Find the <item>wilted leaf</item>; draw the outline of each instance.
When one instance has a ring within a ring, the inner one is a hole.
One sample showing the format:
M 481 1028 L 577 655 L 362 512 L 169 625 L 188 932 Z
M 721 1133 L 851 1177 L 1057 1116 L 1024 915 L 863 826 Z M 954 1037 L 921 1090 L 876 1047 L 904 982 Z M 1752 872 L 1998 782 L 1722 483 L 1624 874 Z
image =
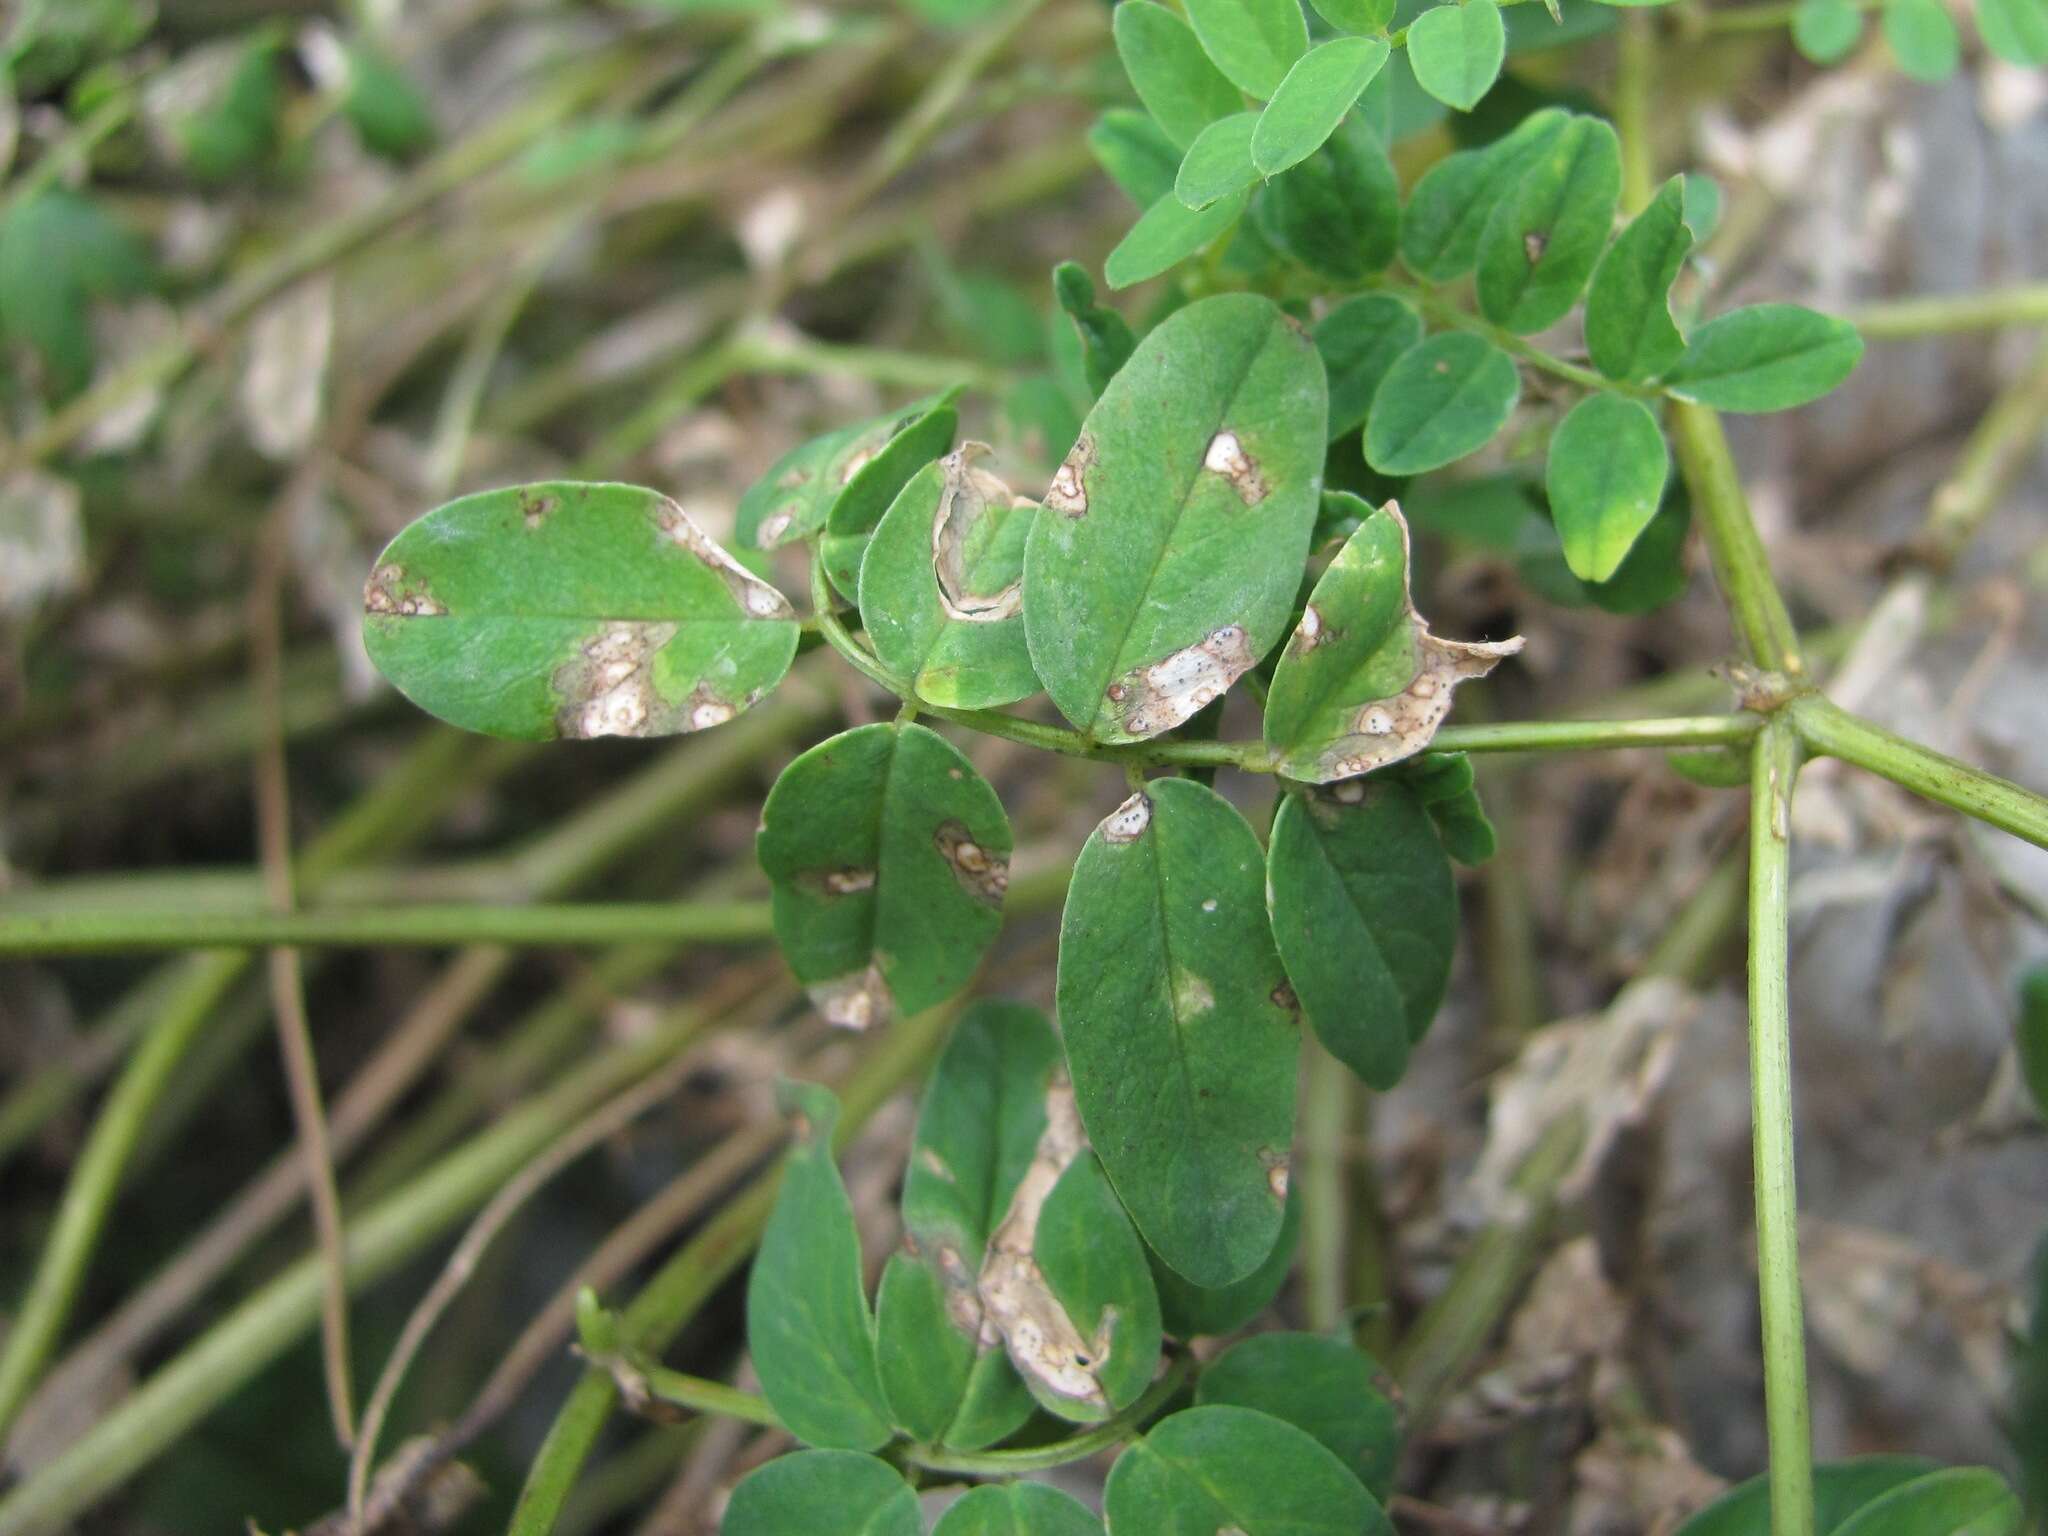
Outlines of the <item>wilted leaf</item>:
M 1247 1536 L 1392 1536 L 1393 1528 L 1376 1501 L 1331 1452 L 1305 1432 L 1255 1409 L 1221 1405 L 1198 1407 L 1169 1416 L 1133 1442 L 1113 1466 L 1105 1488 L 1105 1509 L 1113 1532 L 1141 1532 L 1148 1536 L 1215 1536 L 1229 1529 Z
M 465 729 L 522 739 L 668 735 L 716 726 L 753 704 L 779 682 L 794 655 L 799 623 L 783 595 L 742 569 L 671 500 L 651 490 L 612 483 L 544 482 L 472 495 L 447 504 L 411 523 L 380 555 L 365 587 L 364 641 L 377 668 L 420 707 Z
M 720 1527 L 723 1536 L 792 1536 L 798 1532 L 857 1531 L 862 1536 L 920 1536 L 922 1522 L 916 1495 L 892 1466 L 872 1456 L 841 1450 L 809 1450 L 774 1458 L 750 1473 L 735 1487 Z
M 1669 471 L 1669 451 L 1655 417 L 1642 402 L 1615 395 L 1590 394 L 1576 405 L 1553 434 L 1546 463 L 1546 491 L 1568 566 L 1584 582 L 1602 582 L 1613 576 L 1661 506 Z
M 785 1082 L 781 1087 L 783 1107 L 793 1118 L 795 1142 L 787 1158 L 776 1202 L 749 1273 L 747 1296 L 747 1345 L 765 1397 L 791 1432 L 809 1445 L 855 1451 L 876 1449 L 890 1438 L 890 1421 L 877 1372 L 873 1322 L 864 1293 L 859 1239 L 851 1205 L 832 1155 L 832 1136 L 839 1112 L 835 1098 L 821 1086 Z
M 1384 38 L 1338 37 L 1315 47 L 1296 61 L 1261 114 L 1251 144 L 1251 157 L 1260 175 L 1274 176 L 1312 155 L 1332 134 L 1385 63 L 1391 50 Z
M 1506 40 L 1502 16 L 1494 0 L 1463 0 L 1426 9 L 1408 28 L 1407 51 L 1417 82 L 1431 96 L 1460 111 L 1470 111 L 1494 84 L 1504 60 Z
M 1181 149 L 1189 148 L 1208 125 L 1243 109 L 1238 91 L 1208 59 L 1192 28 L 1174 12 L 1150 0 L 1124 0 L 1114 10 L 1113 27 L 1118 54 L 1141 102 L 1169 139 Z
M 1863 341 L 1850 323 L 1793 304 L 1766 304 L 1733 310 L 1699 327 L 1664 383 L 1669 394 L 1712 408 L 1734 412 L 1767 412 L 1797 407 L 1829 393 L 1852 373 L 1863 352 Z
M 1188 780 L 1161 780 L 1134 795 L 1096 828 L 1077 862 L 1062 922 L 1058 979 L 1059 1010 L 1080 1110 L 1096 1152 L 1145 1238 L 1165 1262 L 1199 1286 L 1226 1286 L 1258 1270 L 1272 1252 L 1281 1226 L 1292 1134 L 1298 1025 L 1265 915 L 1261 849 L 1242 817 L 1212 790 Z
M 829 1022 L 857 1029 L 936 1005 L 964 988 L 999 929 L 1012 843 L 1009 823 L 993 791 L 958 750 L 922 725 L 870 724 L 844 732 L 800 755 L 782 772 L 764 805 L 757 847 L 760 864 L 773 885 L 774 926 L 784 955 Z
M 1373 1359 L 1338 1339 L 1311 1333 L 1278 1332 L 1257 1335 L 1233 1346 L 1203 1369 L 1196 1395 L 1197 1405 L 1229 1405 L 1262 1411 L 1312 1435 L 1381 1502 L 1390 1494 L 1402 1439 L 1398 1410 L 1381 1388 L 1383 1379 Z
M 1183 307 L 1148 335 L 1090 412 L 1079 439 L 1047 490 L 1027 546 L 1023 610 L 1034 668 L 1063 715 L 1101 741 L 1132 741 L 1171 730 L 1220 695 L 1277 640 L 1298 584 L 1315 512 L 1324 447 L 1325 383 L 1312 344 L 1268 299 L 1228 294 Z

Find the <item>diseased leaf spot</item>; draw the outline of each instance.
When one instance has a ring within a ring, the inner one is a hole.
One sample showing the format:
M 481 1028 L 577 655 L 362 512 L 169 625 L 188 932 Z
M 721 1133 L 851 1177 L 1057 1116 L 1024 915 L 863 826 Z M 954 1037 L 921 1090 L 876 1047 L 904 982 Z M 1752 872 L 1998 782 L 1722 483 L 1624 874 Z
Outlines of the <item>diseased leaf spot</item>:
M 892 998 L 878 965 L 872 963 L 863 970 L 808 987 L 809 996 L 829 1025 L 857 1031 L 863 1031 L 889 1018 L 892 1011 Z
M 934 844 L 965 890 L 977 899 L 993 906 L 1000 906 L 1007 889 L 1009 866 L 1007 857 L 990 851 L 975 841 L 966 825 L 950 819 L 940 823 L 934 834 Z
M 1213 990 L 1203 978 L 1190 971 L 1181 970 L 1176 973 L 1174 983 L 1174 1000 L 1177 1015 L 1184 1020 L 1213 1009 L 1216 1001 Z
M 1105 842 L 1118 845 L 1132 843 L 1148 829 L 1151 817 L 1151 801 L 1142 791 L 1133 794 L 1105 819 L 1101 824 Z
M 756 532 L 756 543 L 758 548 L 765 550 L 774 548 L 792 524 L 799 509 L 791 504 L 780 509 L 763 519 Z
M 1270 999 L 1274 1004 L 1291 1013 L 1298 1012 L 1300 1007 L 1299 1000 L 1291 984 L 1283 980 L 1271 992 Z
M 1211 439 L 1204 454 L 1203 469 L 1226 478 L 1244 505 L 1255 505 L 1266 497 L 1269 488 L 1260 474 L 1256 464 L 1245 451 L 1240 440 L 1234 432 L 1227 429 L 1217 432 Z
M 657 718 L 659 702 L 651 674 L 651 658 L 676 635 L 676 624 L 623 621 L 609 624 L 582 645 L 578 654 L 556 672 L 552 683 L 563 702 L 556 719 L 560 735 L 572 739 L 656 735 L 661 723 Z
M 1311 603 L 1305 607 L 1301 620 L 1296 629 L 1292 645 L 1297 653 L 1306 653 L 1335 638 L 1339 632 L 1329 630 L 1320 611 Z
M 1082 433 L 1056 472 L 1043 500 L 1044 505 L 1072 518 L 1083 517 L 1089 509 L 1084 476 L 1095 461 L 1095 443 L 1088 434 Z
M 989 452 L 985 444 L 969 441 L 940 461 L 944 484 L 934 513 L 931 533 L 933 568 L 942 608 L 948 617 L 964 622 L 989 623 L 1010 619 L 1022 609 L 1021 577 L 991 593 L 976 590 L 972 580 L 973 561 L 994 534 L 997 518 L 1031 502 L 1015 497 L 1009 486 L 996 476 L 975 466 L 975 460 Z
M 926 1145 L 919 1150 L 919 1160 L 923 1167 L 934 1176 L 949 1184 L 958 1182 L 955 1173 L 942 1156 L 933 1147 Z
M 750 618 L 795 620 L 793 605 L 776 589 L 739 565 L 725 549 L 705 534 L 679 505 L 665 497 L 656 503 L 655 517 L 661 530 L 724 581 L 742 610 Z
M 445 617 L 448 609 L 430 596 L 424 583 L 409 580 L 401 567 L 391 562 L 374 569 L 365 586 L 364 603 L 366 613 L 410 617 Z
M 519 507 L 525 528 L 529 531 L 537 530 L 549 515 L 560 505 L 556 496 L 523 491 L 519 499 Z
M 1549 238 L 1546 233 L 1539 231 L 1530 231 L 1523 236 L 1523 250 L 1528 264 L 1533 267 L 1540 262 L 1548 246 Z
M 859 473 L 875 457 L 877 449 L 870 446 L 862 446 L 850 456 L 840 474 L 840 484 L 844 486 L 851 483 Z
M 1244 627 L 1234 624 L 1220 627 L 1200 641 L 1147 666 L 1135 669 L 1107 691 L 1111 702 L 1123 705 L 1122 722 L 1125 730 L 1138 737 L 1150 737 L 1181 724 L 1215 700 L 1256 663 Z

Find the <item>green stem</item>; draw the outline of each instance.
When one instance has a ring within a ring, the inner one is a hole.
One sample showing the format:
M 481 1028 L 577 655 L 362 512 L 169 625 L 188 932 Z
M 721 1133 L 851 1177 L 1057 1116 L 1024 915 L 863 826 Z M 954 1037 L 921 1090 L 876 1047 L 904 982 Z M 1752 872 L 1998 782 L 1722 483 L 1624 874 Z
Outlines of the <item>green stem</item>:
M 1803 672 L 1796 631 L 1773 575 L 1719 419 L 1714 410 L 1680 401 L 1671 402 L 1669 419 L 1680 465 L 1707 542 L 1714 568 L 1738 635 L 1757 666 L 1795 677 Z
M 766 902 L 642 903 L 465 904 L 237 911 L 118 910 L 33 913 L 0 910 L 0 957 L 275 946 L 448 947 L 485 943 L 524 946 L 586 946 L 641 942 L 756 942 L 772 932 Z
M 904 1455 L 912 1464 L 937 1472 L 979 1476 L 1011 1476 L 1058 1467 L 1087 1458 L 1121 1443 L 1175 1397 L 1184 1385 L 1192 1367 L 1192 1358 L 1184 1354 L 1174 1356 L 1165 1371 L 1127 1410 L 1082 1433 L 1048 1445 L 967 1454 L 923 1445 L 910 1447 Z
M 1556 357 L 1523 338 L 1472 313 L 1453 300 L 1423 286 L 1389 278 L 1372 280 L 1372 289 L 1405 298 L 1439 324 L 1479 335 L 1501 350 L 1539 370 L 1589 390 L 1597 390 L 1645 398 L 1653 398 L 1660 392 L 1650 387 L 1612 380 L 1593 370 Z
M 1925 797 L 1986 822 L 2038 846 L 2048 847 L 2048 799 L 2006 780 L 1913 742 L 1843 710 L 1819 695 L 1807 695 L 1789 705 L 1790 722 L 1802 742 L 1814 754 L 1838 758 L 1864 768 Z
M 1357 1102 L 1352 1073 L 1317 1043 L 1307 1039 L 1303 1051 L 1304 1083 L 1300 1109 L 1302 1154 L 1296 1176 L 1300 1189 L 1302 1286 L 1305 1319 L 1310 1330 L 1330 1334 L 1341 1326 L 1348 1304 L 1350 1202 L 1346 1177 Z
M 734 1418 L 765 1428 L 780 1429 L 783 1423 L 764 1397 L 729 1385 L 677 1371 L 639 1356 L 591 1356 L 590 1363 L 624 1384 L 629 1400 L 636 1390 L 650 1399 L 697 1413 Z
M 1844 315 L 1867 340 L 1884 340 L 2048 323 L 2048 283 L 2035 283 L 1958 295 L 1921 296 L 1882 302 L 1851 310 Z
M 2030 460 L 2048 422 L 2048 343 L 2042 344 L 2027 371 L 2004 390 L 1972 432 L 1955 465 L 1931 499 L 1924 528 L 1911 545 L 1916 554 L 1938 571 L 1951 565 Z
M 1619 37 L 1617 75 L 1614 93 L 1615 124 L 1622 149 L 1622 212 L 1631 218 L 1649 204 L 1655 190 L 1655 157 L 1651 126 L 1654 116 L 1652 108 L 1657 53 L 1656 18 L 1645 10 L 1624 10 Z
M 1752 760 L 1749 899 L 1750 1056 L 1756 1220 L 1773 1536 L 1813 1536 L 1814 1520 L 1811 1440 L 1798 1253 L 1789 1001 L 1789 901 L 1790 805 L 1801 756 L 1798 735 L 1789 721 L 1775 720 L 1756 738 Z

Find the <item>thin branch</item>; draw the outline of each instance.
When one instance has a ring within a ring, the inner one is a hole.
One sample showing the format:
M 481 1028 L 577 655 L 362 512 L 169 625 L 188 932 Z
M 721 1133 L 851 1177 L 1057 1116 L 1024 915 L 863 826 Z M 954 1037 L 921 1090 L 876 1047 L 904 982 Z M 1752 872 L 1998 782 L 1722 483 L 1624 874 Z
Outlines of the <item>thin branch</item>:
M 1707 541 L 1715 573 L 1739 637 L 1758 666 L 1796 678 L 1803 672 L 1797 633 L 1776 582 L 1717 414 L 1710 409 L 1676 400 L 1670 406 L 1670 423 L 1680 466 Z

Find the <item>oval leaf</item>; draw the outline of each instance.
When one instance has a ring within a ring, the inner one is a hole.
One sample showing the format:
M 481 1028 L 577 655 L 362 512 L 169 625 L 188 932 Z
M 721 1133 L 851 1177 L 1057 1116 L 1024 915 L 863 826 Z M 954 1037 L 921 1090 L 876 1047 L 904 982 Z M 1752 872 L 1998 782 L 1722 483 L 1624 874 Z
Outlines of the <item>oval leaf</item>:
M 1298 1026 L 1264 914 L 1262 861 L 1256 837 L 1228 802 L 1192 780 L 1151 783 L 1098 825 L 1079 856 L 1063 916 L 1058 974 L 1060 1016 L 1080 1111 L 1096 1151 L 1145 1238 L 1166 1263 L 1200 1286 L 1226 1286 L 1257 1270 L 1273 1251 L 1282 1219 L 1293 1118 Z
M 1323 145 L 1386 62 L 1391 49 L 1381 38 L 1339 37 L 1314 48 L 1295 63 L 1258 119 L 1251 143 L 1251 157 L 1259 173 L 1271 177 L 1302 161 Z
M 1938 1464 L 1922 1456 L 1874 1455 L 1814 1466 L 1815 1536 L 1832 1536 L 1843 1521 L 1861 1507 L 1894 1488 L 1938 1470 Z M 1760 1475 L 1737 1486 L 1687 1520 L 1676 1536 L 1771 1536 L 1770 1493 L 1767 1475 Z
M 743 494 L 735 515 L 735 540 L 742 549 L 774 550 L 823 532 L 836 502 L 892 439 L 923 419 L 941 402 L 936 399 L 915 404 L 904 410 L 815 437 L 791 449 Z
M 1372 1358 L 1338 1339 L 1310 1333 L 1279 1332 L 1262 1334 L 1238 1343 L 1203 1369 L 1196 1395 L 1197 1405 L 1229 1405 L 1262 1411 L 1311 1435 L 1326 1448 L 1382 1503 L 1390 1494 L 1401 1442 L 1399 1411 L 1380 1386 L 1384 1379 Z
M 1126 109 L 1113 109 L 1102 114 L 1090 128 L 1089 147 L 1103 169 L 1133 203 L 1143 210 L 1171 195 L 1181 151 L 1147 114 Z
M 875 724 L 844 732 L 802 754 L 785 769 L 766 800 L 757 841 L 758 860 L 771 881 L 775 932 L 791 968 L 830 1022 L 858 1029 L 886 1019 L 897 1009 L 912 1014 L 946 1000 L 964 987 L 999 929 L 1012 841 L 1010 827 L 995 794 L 963 755 L 940 737 L 918 724 Z
M 1975 11 L 1978 28 L 1986 47 L 1997 57 L 2021 67 L 2034 67 L 2048 62 L 2048 4 L 2041 0 L 1978 0 Z
M 1849 54 L 1860 40 L 1864 25 L 1862 8 L 1848 0 L 1799 0 L 1792 17 L 1792 38 L 1800 53 L 1812 62 L 1824 66 L 1838 62 Z
M 1221 119 L 1205 128 L 1188 150 L 1179 167 L 1174 188 L 1175 197 L 1189 209 L 1201 209 L 1235 193 L 1244 191 L 1260 179 L 1252 160 L 1251 144 L 1260 114 L 1246 112 Z
M 1290 1186 L 1280 1230 L 1271 1252 L 1254 1272 L 1240 1280 L 1221 1287 L 1196 1286 L 1153 1255 L 1152 1266 L 1165 1330 L 1177 1339 L 1233 1333 L 1271 1306 L 1289 1275 L 1299 1242 L 1300 1204 L 1298 1187 Z
M 2017 1536 L 2027 1522 L 2019 1498 L 1998 1473 L 1986 1467 L 1955 1467 L 1933 1472 L 1899 1486 L 1870 1501 L 1835 1528 L 1838 1536 Z
M 934 1527 L 933 1536 L 1104 1536 L 1103 1524 L 1083 1505 L 1065 1493 L 1041 1483 L 1015 1482 L 977 1487 L 949 1507 Z
M 1481 237 L 1495 208 L 1515 188 L 1524 172 L 1546 151 L 1571 118 L 1560 108 L 1546 108 L 1525 118 L 1513 131 L 1482 149 L 1459 151 L 1438 162 L 1416 183 L 1402 223 L 1401 252 L 1404 262 L 1420 276 L 1444 282 L 1469 270 L 1477 259 Z
M 1654 415 L 1639 401 L 1615 395 L 1588 395 L 1566 417 L 1551 438 L 1546 468 L 1546 490 L 1568 566 L 1582 581 L 1603 582 L 1613 576 L 1661 505 L 1670 467 L 1668 447 Z
M 1956 24 L 1941 0 L 1884 0 L 1881 16 L 1882 34 L 1904 72 L 1923 81 L 1940 82 L 1954 73 L 1960 58 L 1960 39 Z
M 1482 233 L 1478 255 L 1477 286 L 1481 308 L 1488 318 L 1520 335 L 1546 329 L 1572 310 L 1606 244 L 1620 192 L 1620 143 L 1612 127 L 1600 119 L 1576 115 L 1524 173 L 1514 191 L 1495 208 Z
M 746 1339 L 764 1394 L 791 1433 L 810 1445 L 852 1451 L 873 1450 L 890 1439 L 890 1423 L 877 1372 L 873 1324 L 863 1287 L 860 1248 L 852 1208 L 831 1152 L 839 1105 L 830 1093 L 815 1084 L 782 1083 L 783 1107 L 793 1117 L 795 1136 L 775 1205 L 748 1275 Z
M 926 702 L 943 707 L 978 708 L 1010 703 L 1036 692 L 1020 607 L 1024 546 L 1037 506 L 975 463 L 988 449 L 972 442 L 914 474 L 878 525 L 863 557 L 860 584 L 862 621 L 879 660 Z
M 1023 612 L 1034 668 L 1063 715 L 1101 741 L 1133 741 L 1174 728 L 1221 694 L 1277 640 L 1299 580 L 1317 504 L 1324 448 L 1325 382 L 1313 345 L 1269 300 L 1251 295 L 1224 295 L 1189 304 L 1151 332 L 1105 390 L 1048 491 L 1026 548 Z
M 1409 599 L 1409 529 L 1392 502 L 1362 521 L 1318 582 L 1274 673 L 1265 714 L 1264 735 L 1285 776 L 1309 783 L 1330 783 L 1386 766 L 1423 750 L 1449 711 L 1457 683 L 1488 674 L 1500 660 L 1521 650 L 1521 637 L 1498 643 L 1457 643 L 1434 636 Z
M 1170 1415 L 1129 1446 L 1112 1468 L 1103 1498 L 1111 1536 L 1211 1536 L 1228 1529 L 1250 1536 L 1392 1536 L 1393 1527 L 1373 1497 L 1328 1449 L 1302 1430 L 1255 1409 L 1214 1404 Z
M 407 526 L 380 555 L 365 587 L 364 641 L 373 662 L 407 697 L 432 714 L 469 730 L 525 740 L 677 734 L 720 724 L 753 704 L 780 681 L 794 655 L 799 624 L 783 595 L 744 570 L 668 497 L 630 485 L 548 482 L 472 495 L 444 505 Z
M 1852 373 L 1863 352 L 1863 341 L 1850 323 L 1792 304 L 1765 304 L 1734 310 L 1699 327 L 1665 381 L 1665 390 L 1681 399 L 1729 412 L 1767 412 L 1797 407 L 1829 393 Z
M 1396 8 L 1394 0 L 1310 0 L 1314 10 L 1336 30 L 1365 34 L 1383 31 L 1393 19 Z
M 1176 14 L 1151 0 L 1122 0 L 1112 14 L 1115 45 L 1131 83 L 1153 119 L 1178 148 L 1188 149 L 1209 124 L 1242 110 L 1239 92 L 1208 59 L 1192 28 Z
M 916 1495 L 892 1467 L 872 1456 L 837 1450 L 812 1450 L 776 1457 L 749 1474 L 735 1487 L 720 1526 L 722 1536 L 790 1536 L 797 1532 L 838 1530 L 859 1532 L 863 1536 L 920 1536 L 922 1522 Z
M 1308 50 L 1306 23 L 1297 0 L 1188 0 L 1187 12 L 1203 48 L 1219 69 L 1244 91 L 1263 101 L 1271 98 L 1294 63 Z
M 1622 232 L 1601 257 L 1593 273 L 1586 303 L 1585 328 L 1588 350 L 1596 366 L 1610 378 L 1644 381 L 1662 374 L 1679 360 L 1685 344 L 1671 313 L 1669 295 L 1696 237 L 1685 217 L 1685 178 L 1676 176 L 1667 181 L 1649 205 Z
M 1158 275 L 1205 248 L 1232 227 L 1244 209 L 1247 195 L 1243 192 L 1220 199 L 1196 211 L 1182 203 L 1170 184 L 1111 252 L 1104 264 L 1104 277 L 1111 289 L 1122 289 Z
M 1332 442 L 1364 425 L 1376 390 L 1395 360 L 1423 339 L 1423 324 L 1418 314 L 1404 302 L 1390 295 L 1370 294 L 1350 299 L 1332 309 L 1314 328 L 1314 339 L 1327 371 L 1330 402 L 1328 432 Z
M 1402 783 L 1348 781 L 1331 792 L 1287 796 L 1275 820 L 1269 857 L 1268 898 L 1276 944 L 1307 1017 L 1327 1049 L 1367 1083 L 1381 1091 L 1392 1087 L 1404 1073 L 1410 1048 L 1427 1030 L 1447 987 L 1457 931 L 1457 905 L 1451 865 L 1427 810 Z
M 1466 0 L 1425 10 L 1408 28 L 1407 49 L 1417 83 L 1431 96 L 1460 111 L 1470 111 L 1494 84 L 1504 61 L 1506 40 L 1503 20 L 1495 0 Z
M 1338 283 L 1359 283 L 1390 264 L 1398 247 L 1400 211 L 1399 182 L 1382 141 L 1358 116 L 1347 118 L 1315 153 L 1270 183 L 1258 203 L 1259 228 L 1274 245 L 1312 272 Z
M 958 418 L 948 395 L 932 403 L 911 407 L 896 418 L 892 431 L 864 458 L 869 437 L 861 439 L 840 469 L 840 487 L 829 503 L 818 551 L 833 586 L 849 601 L 857 602 L 860 567 L 869 538 L 890 505 L 916 472 L 948 451 L 952 444 Z
M 1375 394 L 1364 441 L 1365 460 L 1385 475 L 1414 475 L 1445 466 L 1483 447 L 1506 422 L 1520 396 L 1520 377 L 1512 358 L 1482 338 L 1466 332 L 1445 332 L 1422 342 L 1396 358 Z

